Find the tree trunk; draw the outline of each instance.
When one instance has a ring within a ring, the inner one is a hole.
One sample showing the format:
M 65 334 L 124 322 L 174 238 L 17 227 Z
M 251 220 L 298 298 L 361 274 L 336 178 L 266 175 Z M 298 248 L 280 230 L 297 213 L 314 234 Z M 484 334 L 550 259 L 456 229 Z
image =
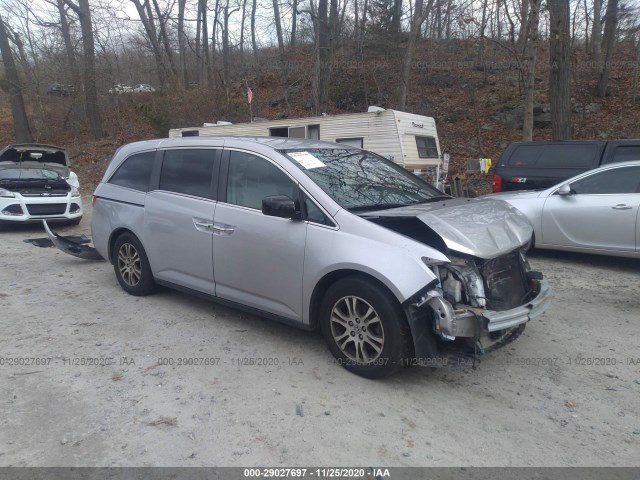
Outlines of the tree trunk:
M 615 46 L 616 38 L 616 32 L 618 12 L 618 0 L 608 0 L 606 13 L 605 16 L 605 25 L 603 41 L 604 55 L 604 62 L 601 69 L 597 88 L 597 92 L 598 96 L 603 97 L 607 94 L 608 81 L 611 63 Z
M 329 5 L 329 48 L 330 56 L 332 55 L 336 41 L 338 37 L 338 26 L 339 22 L 338 11 L 338 0 L 330 0 Z
M 204 60 L 204 65 L 207 81 L 207 86 L 211 89 L 214 85 L 213 72 L 211 64 L 211 59 L 209 47 L 208 26 L 208 0 L 199 0 L 202 12 L 202 48 Z
M 84 63 L 83 68 L 83 78 L 85 98 L 85 110 L 87 122 L 91 131 L 93 138 L 97 140 L 104 136 L 97 94 L 95 64 L 95 51 L 94 38 L 90 5 L 88 0 L 79 0 L 77 5 L 70 0 L 64 0 L 67 5 L 77 14 L 80 22 L 82 38 Z
M 507 3 L 507 0 L 504 0 L 503 3 L 505 14 L 506 17 L 509 24 L 509 39 L 512 44 L 516 43 L 515 42 L 515 25 L 513 21 L 509 12 L 509 7 Z
M 79 16 L 81 27 L 83 45 L 84 63 L 84 76 L 85 104 L 87 119 L 94 139 L 99 139 L 104 136 L 97 94 L 95 63 L 95 48 L 90 5 L 88 0 L 79 0 Z
M 638 34 L 637 46 L 636 53 L 636 60 L 634 70 L 634 78 L 632 90 L 632 103 L 637 103 L 639 99 L 638 92 L 638 80 L 639 76 L 640 58 L 640 34 Z
M 60 16 L 62 37 L 63 37 L 69 70 L 71 74 L 73 82 L 76 87 L 79 81 L 79 71 L 76 59 L 73 42 L 71 38 L 69 23 L 65 7 L 63 0 L 57 0 L 56 5 Z
M 167 22 L 166 15 L 161 12 L 159 4 L 157 0 L 152 0 L 153 2 L 156 13 L 156 18 L 158 19 L 160 36 L 164 48 L 164 52 L 168 61 L 169 67 L 170 78 L 172 86 L 179 88 L 180 83 L 178 81 L 178 72 L 175 64 L 173 52 L 167 32 L 166 24 Z
M 401 31 L 401 27 L 402 7 L 403 7 L 402 0 L 393 0 L 393 4 L 392 15 L 391 19 L 390 32 L 395 40 L 399 40 L 399 35 Z
M 31 132 L 22 94 L 22 90 L 18 72 L 16 67 L 3 18 L 0 15 L 0 52 L 4 65 L 5 75 L 12 113 L 14 131 L 16 143 L 28 143 L 33 141 Z
M 184 88 L 187 89 L 189 86 L 186 57 L 186 37 L 184 27 L 184 21 L 186 0 L 178 0 L 178 40 L 180 60 L 181 75 Z
M 330 76 L 331 74 L 330 70 L 331 66 L 330 61 L 331 57 L 330 52 L 330 33 L 328 11 L 328 0 L 318 0 L 318 13 L 317 17 L 318 31 L 316 47 L 315 85 L 316 107 L 319 113 L 325 112 L 328 105 Z
M 549 0 L 548 5 L 550 16 L 549 20 L 550 24 L 550 95 L 552 130 L 553 140 L 567 140 L 571 138 L 571 121 L 570 76 L 569 0 Z
M 155 61 L 159 80 L 161 86 L 164 87 L 167 85 L 167 69 L 162 51 L 158 42 L 158 37 L 156 32 L 153 13 L 148 2 L 143 5 L 140 0 L 130 0 L 135 5 L 151 46 Z
M 284 45 L 281 19 L 279 9 L 279 0 L 274 0 L 272 1 L 274 12 L 274 18 L 276 30 L 278 45 L 281 57 L 284 55 Z
M 195 54 L 197 62 L 198 69 L 197 70 L 198 74 L 197 76 L 198 82 L 198 86 L 202 85 L 204 78 L 204 74 L 203 61 L 201 51 L 201 33 L 202 17 L 201 4 L 202 3 L 198 2 L 197 14 L 196 27 L 195 50 Z
M 298 0 L 293 0 L 292 11 L 291 37 L 290 38 L 290 46 L 294 47 L 296 43 L 297 21 L 297 16 Z
M 354 23 L 353 38 L 357 41 L 359 37 L 359 15 L 358 6 L 359 8 L 358 0 L 354 0 Z
M 536 59 L 539 40 L 539 13 L 541 0 L 531 0 L 531 8 L 528 16 L 526 29 L 528 33 L 528 38 L 526 42 L 524 64 L 524 95 L 525 93 L 523 132 L 522 137 L 523 141 L 531 141 L 533 137 L 533 109 L 535 97 L 535 75 Z
M 601 14 L 602 4 L 602 0 L 594 0 L 592 32 L 591 36 L 592 50 L 595 63 L 599 65 L 601 61 L 601 51 L 602 31 Z
M 257 0 L 253 0 L 252 3 L 251 17 L 250 21 L 251 33 L 252 48 L 253 50 L 254 56 L 257 56 L 257 50 L 258 52 L 256 37 L 256 27 L 255 29 L 256 18 Z
M 239 47 L 241 57 L 244 52 L 244 40 L 245 28 L 246 14 L 246 10 L 247 0 L 242 0 L 242 14 L 241 18 L 240 37 Z
M 518 45 L 524 45 L 530 33 L 527 30 L 529 10 L 530 0 L 521 0 L 520 19 L 520 24 L 518 38 Z
M 229 0 L 227 0 L 225 5 L 223 8 L 223 31 L 221 32 L 222 38 L 223 67 L 223 74 L 225 89 L 227 92 L 227 100 L 229 97 L 230 63 L 229 29 L 229 19 L 233 11 L 229 12 Z
M 585 53 L 589 53 L 590 39 L 590 33 L 589 29 L 590 25 L 590 17 L 589 19 L 587 0 L 584 0 L 583 3 L 584 8 L 585 24 Z
M 422 25 L 426 19 L 433 4 L 433 0 L 428 0 L 428 4 L 424 6 L 424 0 L 416 0 L 414 14 L 410 25 L 410 29 L 408 41 L 404 54 L 402 67 L 401 78 L 399 84 L 396 104 L 399 110 L 405 110 L 407 101 L 408 85 L 410 80 L 411 66 L 413 60 L 413 56 L 417 39 L 420 33 Z

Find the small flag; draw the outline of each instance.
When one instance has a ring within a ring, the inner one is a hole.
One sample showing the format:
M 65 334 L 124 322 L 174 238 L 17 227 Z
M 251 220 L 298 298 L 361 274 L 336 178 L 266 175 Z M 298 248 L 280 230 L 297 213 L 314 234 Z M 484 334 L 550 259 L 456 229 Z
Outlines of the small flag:
M 247 87 L 247 93 L 248 103 L 251 104 L 253 99 L 253 93 L 250 87 L 248 85 Z

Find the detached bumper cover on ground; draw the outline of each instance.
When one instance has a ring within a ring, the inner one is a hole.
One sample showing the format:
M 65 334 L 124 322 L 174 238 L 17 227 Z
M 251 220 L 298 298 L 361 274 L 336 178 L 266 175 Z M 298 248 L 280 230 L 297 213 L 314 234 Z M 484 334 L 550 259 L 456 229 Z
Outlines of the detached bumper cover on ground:
M 82 243 L 78 243 L 52 232 L 47 223 L 46 220 L 42 220 L 45 229 L 51 241 L 56 247 L 64 252 L 77 257 L 89 260 L 103 260 L 102 258 L 95 248 Z

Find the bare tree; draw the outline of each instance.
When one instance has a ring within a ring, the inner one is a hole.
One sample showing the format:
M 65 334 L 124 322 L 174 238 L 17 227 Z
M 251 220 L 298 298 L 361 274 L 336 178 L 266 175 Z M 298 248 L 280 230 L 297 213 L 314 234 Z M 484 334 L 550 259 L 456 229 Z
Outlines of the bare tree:
M 279 0 L 272 0 L 274 15 L 278 45 L 281 56 L 284 54 L 284 43 L 282 29 L 282 23 L 280 15 L 279 6 Z
M 244 52 L 244 41 L 246 13 L 247 0 L 242 0 L 241 7 L 242 12 L 240 28 L 240 39 L 239 44 L 240 54 L 242 55 Z
M 69 70 L 71 73 L 74 85 L 77 85 L 79 78 L 79 73 L 74 46 L 71 36 L 69 22 L 64 1 L 62 0 L 56 0 L 56 6 L 59 12 L 62 37 L 63 37 Z
M 252 0 L 252 4 L 250 24 L 251 34 L 252 47 L 254 55 L 257 56 L 258 49 L 256 39 L 256 18 L 257 0 Z
M 604 53 L 604 62 L 601 69 L 597 87 L 597 96 L 604 97 L 607 93 L 608 81 L 611 63 L 616 40 L 616 28 L 618 21 L 618 0 L 608 0 L 606 13 L 605 16 L 605 25 L 603 41 Z
M 593 18 L 591 39 L 592 49 L 593 56 L 596 64 L 599 64 L 601 60 L 601 51 L 602 31 L 601 14 L 602 4 L 602 0 L 594 0 L 593 5 Z
M 550 36 L 550 88 L 552 135 L 554 140 L 566 140 L 571 138 L 571 131 L 572 127 L 571 119 L 570 78 L 570 43 L 569 0 L 548 0 Z
M 414 14 L 411 22 L 408 42 L 405 49 L 402 67 L 401 79 L 400 79 L 396 103 L 399 110 L 404 110 L 406 107 L 407 94 L 410 77 L 411 69 L 416 42 L 420 33 L 422 25 L 426 19 L 433 4 L 434 0 L 428 0 L 428 4 L 424 5 L 424 0 L 416 0 Z
M 534 124 L 533 117 L 533 108 L 535 97 L 535 77 L 536 59 L 539 40 L 539 16 L 541 0 L 530 0 L 530 12 L 527 19 L 527 25 L 526 30 L 528 34 L 527 42 L 525 47 L 524 64 L 524 93 L 525 97 L 524 108 L 524 115 L 522 139 L 525 141 L 531 141 L 533 137 L 533 128 Z
M 20 79 L 18 73 L 9 41 L 6 27 L 3 19 L 0 15 L 0 52 L 4 65 L 7 90 L 9 94 L 16 142 L 21 143 L 33 142 L 33 140 L 29 123 L 25 108 Z
M 180 62 L 181 78 L 185 89 L 189 87 L 189 83 L 186 56 L 186 35 L 184 26 L 185 20 L 185 16 L 186 0 L 178 0 L 178 43 Z
M 292 7 L 291 33 L 290 38 L 290 46 L 294 47 L 296 43 L 297 25 L 297 16 L 298 0 L 293 0 Z
M 324 112 L 328 106 L 329 92 L 329 84 L 331 76 L 331 60 L 330 39 L 329 16 L 328 0 L 318 0 L 317 15 L 316 21 L 317 27 L 316 54 L 315 73 L 314 77 L 315 103 L 316 109 L 320 112 Z
M 79 19 L 81 27 L 83 48 L 83 56 L 84 60 L 83 69 L 83 78 L 85 98 L 85 112 L 88 124 L 94 139 L 102 138 L 104 134 L 102 127 L 102 123 L 97 95 L 95 60 L 95 49 L 93 27 L 89 0 L 78 0 L 78 4 L 74 4 L 71 0 L 64 0 L 67 5 L 75 12 Z

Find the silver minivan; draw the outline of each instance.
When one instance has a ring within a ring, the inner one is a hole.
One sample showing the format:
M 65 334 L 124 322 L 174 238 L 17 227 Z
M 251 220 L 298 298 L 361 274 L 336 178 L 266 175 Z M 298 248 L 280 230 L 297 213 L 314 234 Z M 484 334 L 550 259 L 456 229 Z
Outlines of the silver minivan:
M 148 295 L 159 283 L 309 330 L 320 329 L 337 363 L 362 376 L 379 379 L 406 365 L 447 365 L 474 362 L 478 356 L 518 338 L 529 320 L 541 315 L 549 305 L 550 289 L 541 273 L 530 270 L 525 254 L 533 232 L 527 219 L 507 203 L 489 199 L 453 199 L 393 163 L 373 153 L 344 145 L 288 138 L 190 137 L 137 142 L 118 149 L 95 192 L 92 224 L 93 242 L 101 256 L 113 263 L 116 276 L 123 289 L 132 295 Z

